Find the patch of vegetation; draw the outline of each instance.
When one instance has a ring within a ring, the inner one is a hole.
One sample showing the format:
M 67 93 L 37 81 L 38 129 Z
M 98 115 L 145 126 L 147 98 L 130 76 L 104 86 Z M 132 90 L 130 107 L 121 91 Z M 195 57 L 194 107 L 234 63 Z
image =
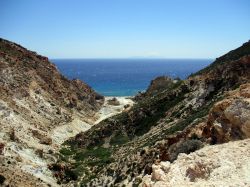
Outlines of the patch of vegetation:
M 79 150 L 74 157 L 75 160 L 78 161 L 83 161 L 89 158 L 90 158 L 97 161 L 102 162 L 108 162 L 110 158 L 111 154 L 110 150 L 106 148 L 100 147 L 96 147 L 98 148 L 87 149 L 83 150 L 79 149 Z
M 124 134 L 119 131 L 120 132 L 115 133 L 115 135 L 111 138 L 110 143 L 112 145 L 121 145 L 127 143 L 129 141 L 129 137 L 128 136 Z
M 63 155 L 65 156 L 69 156 L 74 154 L 75 153 L 71 150 L 73 149 L 63 147 L 59 152 Z
M 6 179 L 3 175 L 0 175 L 0 184 L 3 184 Z
M 193 140 L 199 140 L 199 139 L 198 135 L 194 133 L 194 134 L 191 135 L 190 139 Z
M 195 125 L 194 124 L 194 121 L 196 125 L 203 117 L 207 115 L 210 109 L 215 101 L 214 102 L 207 105 L 202 106 L 204 107 L 199 108 L 199 110 L 193 111 L 192 112 L 187 118 L 181 120 L 174 125 L 170 127 L 169 128 L 162 131 L 162 135 L 164 136 L 173 134 L 177 132 L 177 131 L 181 131 L 185 129 L 185 128 L 191 124 Z M 150 146 L 154 145 L 157 141 L 163 138 L 162 136 L 152 137 L 151 141 L 146 142 L 143 146 Z M 220 100 L 221 98 L 220 96 L 216 101 Z
M 239 83 L 235 83 L 237 84 L 233 85 L 232 90 L 238 89 L 239 88 L 241 84 Z
M 197 119 L 199 119 L 207 115 L 211 107 L 211 105 L 207 106 L 205 106 L 200 109 L 197 111 L 192 111 L 194 112 L 185 119 L 173 126 L 168 129 L 167 130 L 167 134 L 172 134 L 178 131 L 182 131 L 186 127 Z
M 64 181 L 68 182 L 72 180 L 79 180 L 79 177 L 83 177 L 81 179 L 81 186 L 85 186 L 86 183 L 90 181 L 94 178 L 96 177 L 96 172 L 99 172 L 105 165 L 110 163 L 113 162 L 113 158 L 111 156 L 111 150 L 103 147 L 94 147 L 86 149 L 77 148 L 72 146 L 73 147 L 66 148 L 62 148 L 60 151 L 61 155 L 60 155 L 62 163 L 63 162 L 67 162 L 67 164 L 70 164 L 70 167 L 65 170 L 64 173 Z M 68 159 L 69 155 L 74 161 L 75 162 L 71 162 Z M 97 168 L 96 169 L 94 173 L 93 171 L 89 169 L 93 167 Z
M 203 147 L 203 145 L 201 141 L 199 140 L 186 140 L 186 141 L 179 143 L 181 144 L 175 145 L 175 143 L 172 147 L 171 146 L 169 150 L 170 152 L 170 161 L 172 162 L 177 159 L 177 157 L 180 153 L 184 153 L 188 154 L 197 150 Z
M 65 172 L 65 178 L 67 182 L 71 181 L 72 180 L 76 181 L 77 180 L 79 175 L 78 174 L 75 170 L 70 169 L 66 169 Z
M 139 136 L 144 134 L 149 131 L 152 126 L 156 124 L 159 119 L 165 116 L 166 111 L 167 111 L 185 99 L 185 95 L 188 91 L 187 89 L 183 89 L 182 91 L 175 95 L 169 98 L 164 98 L 156 102 L 155 106 L 151 106 L 153 107 L 149 108 L 155 112 L 150 115 L 146 116 L 143 120 L 138 122 L 135 127 L 135 134 Z

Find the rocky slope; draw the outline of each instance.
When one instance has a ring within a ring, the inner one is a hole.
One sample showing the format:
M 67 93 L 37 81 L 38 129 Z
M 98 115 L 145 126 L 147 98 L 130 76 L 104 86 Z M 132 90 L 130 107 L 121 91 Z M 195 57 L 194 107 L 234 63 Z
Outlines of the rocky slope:
M 188 128 L 178 134 L 183 140 L 180 139 L 174 144 L 167 149 L 170 156 L 174 151 L 175 161 L 172 163 L 168 161 L 159 163 L 161 160 L 157 160 L 154 165 L 153 163 L 151 175 L 146 175 L 143 179 L 141 185 L 146 187 L 155 186 L 231 186 L 249 186 L 250 179 L 248 175 L 250 173 L 247 169 L 250 163 L 249 147 L 250 129 L 250 83 L 241 85 L 239 89 L 231 91 L 226 94 L 224 99 L 214 104 L 214 105 L 211 109 L 205 122 L 200 123 L 194 127 Z M 193 146 L 199 141 L 206 145 L 226 143 L 226 142 L 235 141 L 231 143 L 218 146 L 207 146 L 204 148 L 189 155 L 183 154 L 178 155 L 175 153 L 186 153 L 194 151 L 186 150 L 194 147 Z M 236 141 L 234 140 L 248 139 L 244 141 Z
M 139 101 L 145 98 L 146 97 L 151 97 L 155 95 L 157 95 L 157 93 L 161 92 L 165 90 L 165 91 L 175 83 L 179 80 L 174 80 L 166 76 L 160 76 L 151 81 L 149 86 L 145 92 L 139 92 L 134 98 L 135 101 Z
M 61 141 L 63 135 L 68 134 L 66 138 L 71 137 L 80 132 L 79 127 L 82 130 L 90 128 L 90 124 L 96 120 L 95 114 L 99 110 L 103 103 L 103 97 L 90 88 L 89 86 L 79 80 L 69 80 L 59 73 L 54 64 L 50 63 L 48 59 L 24 48 L 19 45 L 0 38 L 0 138 L 0 157 L 1 163 L 0 170 L 1 184 L 13 186 L 47 186 L 46 184 L 57 186 L 56 181 L 47 167 L 47 161 L 53 161 L 57 158 L 51 154 L 58 149 L 60 145 L 65 139 Z M 72 132 L 68 133 L 64 132 L 68 127 Z
M 138 103 L 134 105 L 131 109 L 111 118 L 107 119 L 96 125 L 88 131 L 79 134 L 75 137 L 66 142 L 65 146 L 61 151 L 61 160 L 54 164 L 51 168 L 59 177 L 60 181 L 66 185 L 69 181 L 84 186 L 98 186 L 113 185 L 118 186 L 127 185 L 136 186 L 141 184 L 143 175 L 151 175 L 152 171 L 152 165 L 157 162 L 164 161 L 174 162 L 177 158 L 179 153 L 188 153 L 193 152 L 207 145 L 227 142 L 233 140 L 240 140 L 245 138 L 249 138 L 249 94 L 250 68 L 250 41 L 242 46 L 217 59 L 212 65 L 182 81 L 167 81 L 166 86 L 162 89 L 155 92 L 150 89 L 143 95 L 138 97 Z M 67 165 L 67 172 L 60 166 Z M 152 82 L 156 86 L 158 80 Z
M 48 59 L 26 49 L 14 43 L 0 39 L 0 176 L 0 185 L 7 186 L 130 186 L 209 186 L 226 185 L 249 186 L 248 172 L 249 156 L 250 118 L 250 42 L 222 56 L 209 66 L 184 80 L 175 80 L 165 77 L 159 77 L 152 81 L 146 92 L 135 97 L 136 104 L 122 98 L 115 99 L 111 98 L 104 103 L 104 98 L 97 93 L 84 83 L 78 80 L 68 80 L 60 74 L 54 65 L 50 63 Z
M 183 187 L 194 186 L 198 187 L 202 186 L 206 187 L 223 186 L 237 186 L 239 187 L 250 186 L 249 170 L 250 164 L 250 139 L 243 140 L 227 143 L 221 145 L 207 146 L 195 152 L 188 154 L 179 154 L 178 159 L 172 163 L 168 162 L 160 162 L 152 165 L 152 174 L 144 176 L 142 180 L 141 187 L 153 187 L 176 186 Z

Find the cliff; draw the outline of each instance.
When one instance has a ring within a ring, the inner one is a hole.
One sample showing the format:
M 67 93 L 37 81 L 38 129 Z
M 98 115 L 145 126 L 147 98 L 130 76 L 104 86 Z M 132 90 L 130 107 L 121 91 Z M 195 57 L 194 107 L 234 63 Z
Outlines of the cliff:
M 206 146 L 223 143 L 234 140 L 241 140 L 249 137 L 249 98 L 248 94 L 250 77 L 250 41 L 242 46 L 217 59 L 210 66 L 191 76 L 185 80 L 181 80 L 169 83 L 168 81 L 156 91 L 152 91 L 152 87 L 158 80 L 153 81 L 149 90 L 145 95 L 139 96 L 138 102 L 129 110 L 118 115 L 103 121 L 86 132 L 77 135 L 66 143 L 67 146 L 60 151 L 64 161 L 66 160 L 71 173 L 71 175 L 65 174 L 64 170 L 56 169 L 57 166 L 63 163 L 59 161 L 50 168 L 60 176 L 60 182 L 65 183 L 71 180 L 75 180 L 83 185 L 97 186 L 110 185 L 120 186 L 125 185 L 137 185 L 142 184 L 142 177 L 145 175 L 151 175 L 153 163 L 164 161 L 174 162 L 180 153 L 184 153 L 188 154 Z M 230 98 L 231 91 L 234 91 L 235 95 Z
M 52 153 L 58 149 L 62 141 L 62 137 L 67 133 L 70 137 L 75 135 L 74 132 L 66 132 L 69 125 L 72 128 L 77 128 L 81 125 L 82 128 L 90 128 L 90 124 L 94 121 L 94 116 L 103 104 L 103 97 L 97 93 L 86 84 L 79 80 L 69 80 L 59 73 L 55 65 L 50 62 L 47 58 L 30 51 L 15 43 L 0 38 L 0 137 L 0 158 L 1 162 L 0 172 L 0 176 L 6 179 L 6 185 L 17 186 L 46 186 L 46 183 L 51 184 L 57 184 L 47 166 L 47 160 L 54 160 Z M 66 130 L 60 134 L 61 128 Z

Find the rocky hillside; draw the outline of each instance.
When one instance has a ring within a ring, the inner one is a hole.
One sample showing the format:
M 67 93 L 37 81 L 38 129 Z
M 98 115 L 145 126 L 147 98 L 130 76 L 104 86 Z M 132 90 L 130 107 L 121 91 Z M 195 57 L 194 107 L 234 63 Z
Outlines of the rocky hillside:
M 163 78 L 157 78 L 162 82 L 164 86 L 159 86 L 158 92 L 153 91 L 147 92 L 143 95 L 138 97 L 137 102 L 131 109 L 111 118 L 103 121 L 84 133 L 80 133 L 75 137 L 66 142 L 65 147 L 61 149 L 61 159 L 51 166 L 51 170 L 58 176 L 59 181 L 63 184 L 71 182 L 83 185 L 98 186 L 111 185 L 118 186 L 127 185 L 135 186 L 142 185 L 142 179 L 144 175 L 151 175 L 153 168 L 153 164 L 163 161 L 174 162 L 180 153 L 188 153 L 193 152 L 207 145 L 223 143 L 233 140 L 240 140 L 245 138 L 249 138 L 249 98 L 250 66 L 250 41 L 242 46 L 217 59 L 210 66 L 191 76 L 187 80 L 171 81 L 167 81 Z M 157 79 L 151 83 L 157 85 Z
M 165 91 L 169 88 L 176 82 L 179 80 L 174 80 L 166 76 L 160 76 L 151 81 L 149 86 L 145 92 L 139 92 L 134 98 L 135 101 L 139 101 L 145 98 L 146 97 L 151 97 L 155 95 L 157 95 L 157 93 L 161 92 L 165 90 Z
M 90 128 L 91 121 L 94 121 L 94 115 L 100 108 L 103 102 L 103 97 L 97 93 L 87 85 L 79 80 L 69 80 L 63 76 L 51 62 L 47 58 L 26 49 L 19 45 L 0 38 L 0 138 L 0 179 L 0 183 L 13 186 L 36 186 L 56 183 L 51 173 L 47 168 L 47 162 L 44 160 L 54 160 L 52 153 L 58 149 L 60 144 L 67 138 L 75 135 L 78 131 L 74 131 L 74 128 Z M 71 131 L 67 132 L 69 125 Z
M 207 186 L 205 187 L 222 186 L 232 186 L 243 187 L 250 186 L 249 173 L 250 159 L 250 139 L 249 139 L 226 143 L 221 145 L 207 146 L 199 150 L 188 155 L 186 154 L 180 154 L 177 160 L 173 163 L 167 162 L 161 162 L 153 164 L 152 169 L 152 175 L 145 175 L 142 180 L 143 180 L 141 186 L 146 187 L 172 186 L 187 187 L 191 186 L 194 187 Z

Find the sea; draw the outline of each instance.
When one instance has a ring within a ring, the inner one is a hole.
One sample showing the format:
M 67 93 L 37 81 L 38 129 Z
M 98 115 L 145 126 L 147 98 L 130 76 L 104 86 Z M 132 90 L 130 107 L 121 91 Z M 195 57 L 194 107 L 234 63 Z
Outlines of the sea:
M 83 81 L 89 85 L 99 93 L 105 96 L 131 96 L 135 95 L 140 91 L 145 91 L 149 85 L 151 80 L 159 76 L 168 76 L 174 78 L 178 77 L 182 79 L 186 78 L 191 74 L 196 72 L 209 65 L 214 59 L 52 59 L 51 61 L 58 67 L 59 71 L 69 79 L 73 79 L 77 78 Z

